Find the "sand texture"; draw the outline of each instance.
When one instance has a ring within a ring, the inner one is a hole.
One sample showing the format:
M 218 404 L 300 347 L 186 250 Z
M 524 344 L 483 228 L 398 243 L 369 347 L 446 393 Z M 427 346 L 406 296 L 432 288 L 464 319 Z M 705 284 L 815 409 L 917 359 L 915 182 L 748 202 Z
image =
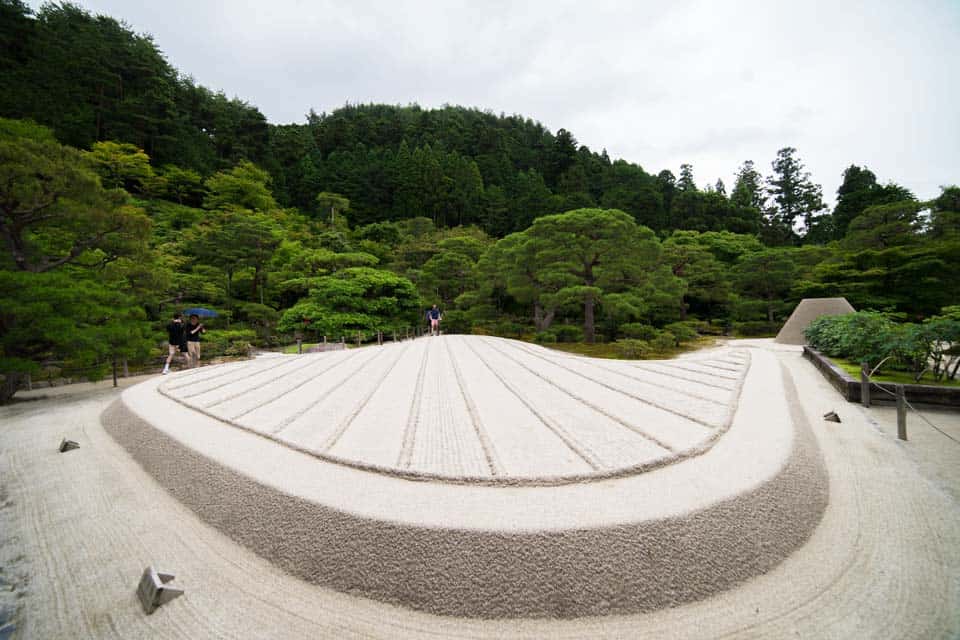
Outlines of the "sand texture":
M 160 394 L 226 425 L 250 430 L 326 461 L 407 477 L 493 484 L 556 483 L 623 475 L 658 468 L 706 451 L 729 427 L 749 361 L 746 352 L 729 351 L 720 359 L 690 360 L 683 368 L 672 365 L 642 367 L 620 361 L 574 358 L 541 347 L 510 340 L 462 335 L 361 349 L 269 359 L 171 375 L 157 388 Z
M 98 417 L 119 397 L 111 390 L 23 403 L 0 409 L 0 470 L 3 579 L 18 593 L 14 638 L 407 638 L 440 637 L 507 638 L 789 638 L 953 638 L 960 632 L 960 558 L 960 514 L 956 501 L 926 477 L 923 464 L 942 462 L 944 451 L 928 457 L 923 438 L 900 444 L 874 427 L 867 412 L 841 404 L 833 390 L 798 354 L 778 351 L 775 356 L 788 372 L 782 383 L 799 442 L 777 468 L 790 470 L 806 436 L 819 450 L 829 479 L 820 523 L 789 555 L 740 584 L 679 606 L 629 614 L 568 617 L 493 619 L 438 616 L 313 584 L 289 574 L 209 524 L 227 500 L 204 488 L 206 477 L 180 492 L 204 495 L 200 514 L 176 498 L 132 457 L 105 432 Z M 561 587 L 557 599 L 533 598 L 548 608 L 579 597 L 558 573 L 580 562 L 566 550 L 591 541 L 587 528 L 531 537 L 560 558 L 541 557 L 537 568 L 553 575 Z M 146 564 L 174 573 L 187 594 L 146 617 L 133 596 L 135 583 Z M 737 436 L 736 420 L 728 433 L 706 454 L 638 476 L 648 479 L 706 461 Z M 598 527 L 623 534 L 607 541 L 631 555 L 644 546 L 625 526 Z M 170 436 L 158 435 L 143 446 L 145 454 L 157 446 L 187 455 L 187 473 L 195 463 Z M 54 447 L 63 435 L 81 442 L 80 450 L 58 455 Z M 765 545 L 781 543 L 761 537 L 743 559 L 755 565 Z M 311 523 L 320 530 L 331 523 L 350 523 L 351 515 L 342 513 Z M 650 554 L 664 554 L 679 565 L 675 576 L 687 578 L 682 559 L 662 546 Z M 792 536 L 748 514 L 755 531 Z M 838 408 L 844 421 L 841 425 L 819 421 L 819 413 Z M 422 557 L 397 556 L 384 569 L 393 575 L 397 564 L 421 562 Z M 704 557 L 699 572 L 721 576 L 725 563 L 715 566 Z M 530 487 L 523 491 L 571 491 L 576 486 Z M 369 575 L 360 589 L 383 586 L 383 579 Z M 463 566 L 435 569 L 441 582 Z M 233 515 L 233 525 L 243 528 L 250 511 Z M 453 486 L 474 491 L 516 491 L 508 488 Z M 777 482 L 777 474 L 754 487 L 754 494 Z M 632 596 L 614 591 L 614 603 L 627 604 Z M 135 433 L 139 425 L 121 424 L 110 428 Z M 278 541 L 278 556 L 292 552 Z M 586 483 L 599 487 L 618 480 Z M 749 402 L 750 380 L 742 391 Z M 417 528 L 402 526 L 402 537 Z

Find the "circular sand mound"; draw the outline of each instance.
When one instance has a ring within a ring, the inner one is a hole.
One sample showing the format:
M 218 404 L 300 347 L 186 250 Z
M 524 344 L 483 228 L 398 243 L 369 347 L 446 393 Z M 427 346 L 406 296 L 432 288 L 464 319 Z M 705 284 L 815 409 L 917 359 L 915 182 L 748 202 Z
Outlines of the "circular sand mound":
M 810 431 L 787 401 L 793 386 L 771 354 L 727 350 L 668 362 L 613 362 L 574 357 L 502 339 L 453 336 L 343 352 L 265 359 L 157 378 L 129 390 L 103 417 L 108 430 L 165 487 L 212 525 L 295 575 L 324 586 L 443 615 L 482 617 L 569 617 L 647 611 L 703 598 L 769 570 L 805 541 L 819 521 L 827 500 L 827 477 Z

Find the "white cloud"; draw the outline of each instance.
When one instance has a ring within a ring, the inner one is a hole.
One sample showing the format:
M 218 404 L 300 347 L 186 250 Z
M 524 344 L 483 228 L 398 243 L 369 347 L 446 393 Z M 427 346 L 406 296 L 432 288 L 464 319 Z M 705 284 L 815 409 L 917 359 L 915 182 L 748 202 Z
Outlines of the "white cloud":
M 549 129 L 568 128 L 582 144 L 638 163 L 653 172 L 690 162 L 701 185 L 721 177 L 729 184 L 740 162 L 750 158 L 766 173 L 778 148 L 793 145 L 830 200 L 847 164 L 866 164 L 882 179 L 899 181 L 925 199 L 937 195 L 938 185 L 960 182 L 960 99 L 955 66 L 960 57 L 960 5 L 954 2 L 738 2 L 679 1 L 671 4 L 647 2 L 403 2 L 274 0 L 270 2 L 81 0 L 86 8 L 125 20 L 137 31 L 152 33 L 173 64 L 202 83 L 258 105 L 272 122 L 299 122 L 310 108 L 329 112 L 348 101 L 435 106 L 450 103 L 521 114 L 543 122 Z

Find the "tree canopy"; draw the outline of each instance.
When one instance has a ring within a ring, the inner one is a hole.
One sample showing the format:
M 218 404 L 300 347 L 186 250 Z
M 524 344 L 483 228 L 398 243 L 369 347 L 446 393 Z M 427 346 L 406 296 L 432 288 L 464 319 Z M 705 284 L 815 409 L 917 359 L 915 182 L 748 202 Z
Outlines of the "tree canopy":
M 0 2 L 0 141 L 0 374 L 7 400 L 25 374 L 53 370 L 95 376 L 115 357 L 133 358 L 146 366 L 161 353 L 163 323 L 170 309 L 197 303 L 221 312 L 221 340 L 275 347 L 301 333 L 318 338 L 415 327 L 429 303 L 443 306 L 446 330 L 497 334 L 551 341 L 622 342 L 623 354 L 643 354 L 656 345 L 671 347 L 700 333 L 771 334 L 802 297 L 846 296 L 855 306 L 920 321 L 945 313 L 960 297 L 954 266 L 960 262 L 960 187 L 948 185 L 926 203 L 887 177 L 852 163 L 845 171 L 832 212 L 794 147 L 777 149 L 768 175 L 752 159 L 741 162 L 731 187 L 688 164 L 658 171 L 591 149 L 567 129 L 550 130 L 532 118 L 454 106 L 346 105 L 327 114 L 310 111 L 302 124 L 270 124 L 252 104 L 207 89 L 169 65 L 154 41 L 108 16 L 94 15 L 72 4 L 45 4 L 35 12 L 18 0 Z

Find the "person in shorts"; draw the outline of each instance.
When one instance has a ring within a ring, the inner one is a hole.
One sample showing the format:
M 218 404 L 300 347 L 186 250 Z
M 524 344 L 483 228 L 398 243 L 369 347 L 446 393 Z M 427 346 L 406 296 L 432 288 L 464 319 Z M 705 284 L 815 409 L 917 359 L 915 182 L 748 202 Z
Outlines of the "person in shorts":
M 430 324 L 430 335 L 440 335 L 440 322 L 442 318 L 442 314 L 435 303 L 427 313 L 427 317 Z
M 168 354 L 162 374 L 165 375 L 169 372 L 170 365 L 175 355 L 179 353 L 181 346 L 185 341 L 186 335 L 181 313 L 178 312 L 173 315 L 172 321 L 167 324 L 166 329 L 168 333 Z
M 189 319 L 189 323 L 185 326 L 187 349 L 188 347 L 188 361 L 191 368 L 199 367 L 200 353 L 200 335 L 205 332 L 205 328 L 203 324 L 199 322 L 199 316 L 196 314 L 192 314 Z

